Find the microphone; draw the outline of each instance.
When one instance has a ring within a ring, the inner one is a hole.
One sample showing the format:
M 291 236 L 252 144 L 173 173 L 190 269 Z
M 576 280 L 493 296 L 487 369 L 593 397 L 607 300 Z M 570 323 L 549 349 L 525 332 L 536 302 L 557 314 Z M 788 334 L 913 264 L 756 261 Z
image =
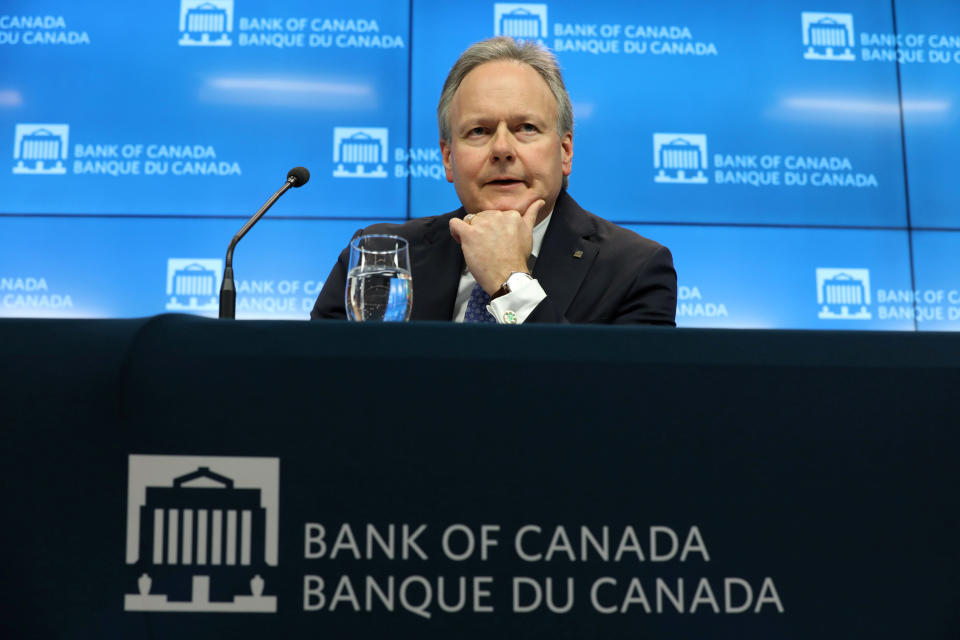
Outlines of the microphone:
M 287 190 L 292 187 L 299 188 L 308 182 L 310 175 L 308 170 L 304 167 L 295 167 L 288 172 L 286 181 L 282 187 L 267 200 L 264 204 L 244 225 L 233 237 L 226 252 L 225 267 L 220 292 L 219 319 L 235 319 L 236 292 L 232 264 L 234 247 Z

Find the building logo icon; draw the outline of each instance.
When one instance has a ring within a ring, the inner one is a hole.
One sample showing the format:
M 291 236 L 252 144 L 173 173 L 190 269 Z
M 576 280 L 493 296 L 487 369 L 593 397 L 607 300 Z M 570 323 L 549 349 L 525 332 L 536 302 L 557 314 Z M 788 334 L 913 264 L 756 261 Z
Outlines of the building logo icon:
M 180 46 L 229 46 L 233 43 L 229 35 L 233 30 L 233 24 L 234 4 L 233 0 L 181 0 L 179 27 L 181 36 L 178 42 Z
M 873 317 L 867 306 L 871 304 L 869 269 L 816 268 L 817 299 L 820 309 L 818 315 L 819 319 L 837 319 L 868 320 Z
M 494 36 L 508 36 L 518 39 L 538 40 L 548 38 L 547 15 L 547 4 L 510 3 L 494 3 Z
M 278 565 L 279 458 L 142 455 L 129 455 L 126 564 L 133 567 L 124 599 L 124 611 L 256 612 L 273 614 L 277 609 L 277 597 L 269 594 L 273 568 Z
M 169 311 L 204 312 L 217 312 L 219 308 L 219 291 L 223 269 L 222 259 L 198 259 L 170 258 L 167 265 L 166 294 L 168 298 L 165 308 Z
M 388 128 L 368 128 L 334 127 L 333 140 L 333 159 L 335 166 L 332 176 L 340 178 L 387 178 L 387 173 L 384 167 L 388 161 Z
M 704 134 L 653 133 L 654 167 L 657 171 L 653 180 L 658 183 L 707 184 L 708 179 L 704 172 L 708 168 L 707 138 Z
M 833 60 L 852 61 L 856 59 L 852 49 L 855 45 L 853 21 L 853 15 L 848 13 L 801 12 L 803 44 L 805 48 L 804 58 L 810 60 Z
M 69 126 L 65 124 L 15 124 L 13 174 L 49 175 L 64 175 L 66 171 L 65 163 L 68 153 Z

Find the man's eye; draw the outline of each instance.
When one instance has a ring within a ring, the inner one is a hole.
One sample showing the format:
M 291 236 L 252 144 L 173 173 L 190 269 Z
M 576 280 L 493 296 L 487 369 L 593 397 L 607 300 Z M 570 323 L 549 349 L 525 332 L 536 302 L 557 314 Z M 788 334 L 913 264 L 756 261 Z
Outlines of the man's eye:
M 531 133 L 539 131 L 536 126 L 530 123 L 525 123 L 521 125 L 521 129 L 523 132 L 527 132 Z
M 485 128 L 479 126 L 473 128 L 469 130 L 468 135 L 473 136 L 477 136 L 485 134 Z

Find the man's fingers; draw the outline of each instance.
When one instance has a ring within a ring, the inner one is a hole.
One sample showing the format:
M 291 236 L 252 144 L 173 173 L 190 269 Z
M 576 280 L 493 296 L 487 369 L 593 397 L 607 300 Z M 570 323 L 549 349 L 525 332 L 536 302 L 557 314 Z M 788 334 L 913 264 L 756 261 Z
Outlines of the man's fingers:
M 536 224 L 541 208 L 545 205 L 545 201 L 542 199 L 538 199 L 529 205 L 526 211 L 522 214 L 522 218 L 528 225 L 531 231 Z
M 524 213 L 513 210 L 505 211 L 488 210 L 473 214 L 467 214 L 463 219 L 451 218 L 449 222 L 449 228 L 452 236 L 457 243 L 462 244 L 462 237 L 464 233 L 472 233 L 468 230 L 471 225 L 476 223 L 478 219 L 488 223 L 492 222 L 497 225 L 503 222 L 502 216 L 506 214 L 516 214 L 520 216 L 530 231 L 536 224 L 539 213 L 545 204 L 544 199 L 538 199 L 529 205 Z
M 450 218 L 449 225 L 450 232 L 454 240 L 459 244 L 461 243 L 461 231 L 469 226 L 469 225 L 458 218 Z

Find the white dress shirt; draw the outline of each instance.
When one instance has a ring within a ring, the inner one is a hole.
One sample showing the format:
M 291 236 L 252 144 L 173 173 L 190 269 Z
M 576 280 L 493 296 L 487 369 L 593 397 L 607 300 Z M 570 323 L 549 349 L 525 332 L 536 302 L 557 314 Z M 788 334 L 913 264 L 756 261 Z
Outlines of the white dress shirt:
M 504 319 L 515 313 L 516 323 L 523 323 L 532 312 L 547 295 L 537 280 L 533 279 L 524 281 L 509 293 L 500 296 L 492 300 L 487 309 L 500 324 L 512 323 Z M 464 322 L 467 305 L 476 280 L 465 264 L 461 277 L 455 304 L 453 320 L 457 322 Z M 532 229 L 532 254 L 535 258 L 539 253 L 547 227 L 552 216 L 552 211 Z

